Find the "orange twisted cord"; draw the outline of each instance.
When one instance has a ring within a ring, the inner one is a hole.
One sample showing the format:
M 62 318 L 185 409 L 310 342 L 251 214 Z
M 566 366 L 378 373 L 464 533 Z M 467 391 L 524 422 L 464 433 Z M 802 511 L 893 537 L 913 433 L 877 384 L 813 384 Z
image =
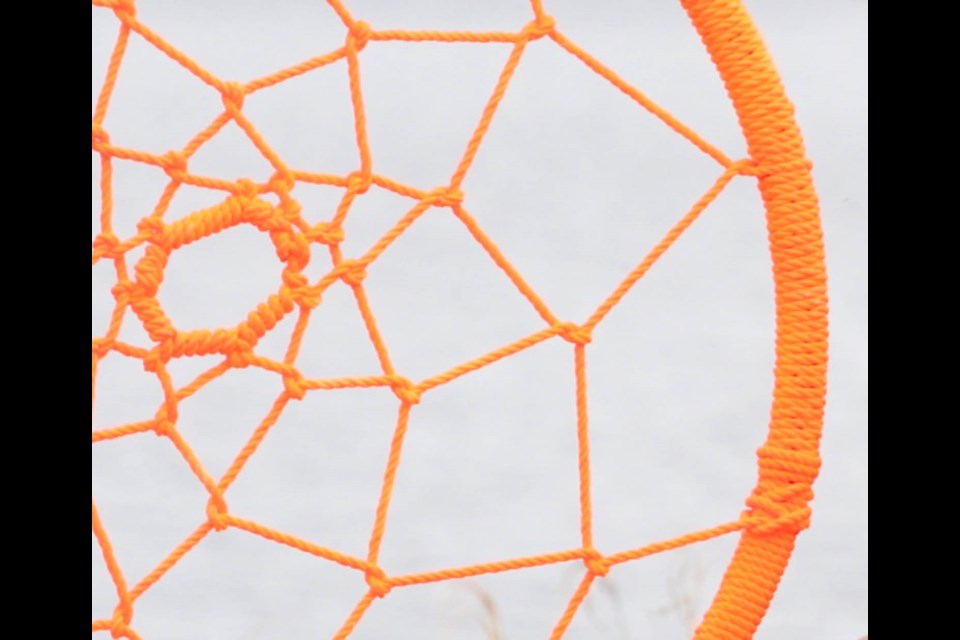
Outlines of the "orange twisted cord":
M 157 379 L 164 398 L 151 419 L 94 431 L 93 443 L 152 432 L 170 441 L 210 498 L 197 528 L 131 589 L 94 504 L 93 530 L 118 597 L 113 618 L 94 620 L 91 628 L 117 638 L 140 639 L 132 624 L 137 600 L 210 533 L 232 527 L 360 572 L 369 587 L 334 637 L 347 638 L 373 603 L 396 588 L 565 562 L 582 562 L 586 571 L 549 637 L 562 637 L 594 583 L 620 564 L 739 531 L 740 542 L 715 599 L 695 635 L 700 640 L 751 638 L 763 617 L 790 556 L 797 533 L 809 525 L 811 488 L 819 469 L 818 449 L 825 391 L 827 323 L 826 282 L 816 195 L 794 115 L 763 45 L 739 0 L 681 0 L 728 89 L 747 142 L 749 157 L 734 161 L 562 34 L 539 0 L 531 0 L 532 19 L 516 32 L 378 30 L 352 16 L 339 0 L 328 0 L 346 29 L 343 46 L 245 84 L 218 78 L 136 18 L 135 0 L 93 0 L 93 5 L 114 11 L 120 27 L 92 118 L 92 149 L 100 155 L 101 231 L 93 241 L 92 263 L 109 260 L 115 267 L 114 308 L 107 330 L 92 342 L 92 375 L 95 387 L 99 362 L 113 353 L 140 360 L 145 370 Z M 768 439 L 758 452 L 758 482 L 738 520 L 607 555 L 593 548 L 586 355 L 592 331 L 734 179 L 756 179 L 766 208 L 776 294 L 776 380 Z M 527 46 L 535 40 L 548 40 L 577 59 L 720 165 L 720 175 L 707 191 L 582 324 L 560 320 L 468 212 L 461 188 Z M 411 410 L 436 387 L 558 336 L 572 345 L 575 372 L 581 548 L 393 577 L 378 562 Z M 388 386 L 400 402 L 366 559 L 356 558 L 230 513 L 225 495 L 289 404 L 314 391 Z M 545 322 L 543 329 L 416 383 L 395 371 L 366 295 L 363 279 L 382 253 L 430 208 L 448 208 Z M 367 135 L 361 78 L 361 55 L 370 42 L 510 43 L 513 48 L 448 184 L 428 190 L 377 175 Z M 279 288 L 233 327 L 181 330 L 167 317 L 157 297 L 169 256 L 184 246 L 245 223 L 268 235 L 284 267 Z M 341 60 L 347 69 L 359 166 L 347 175 L 315 174 L 287 166 L 243 111 L 245 97 Z M 221 95 L 224 110 L 180 149 L 158 154 L 113 145 L 104 124 L 131 35 L 143 39 Z M 221 478 L 213 479 L 177 429 L 178 404 L 233 368 L 255 367 L 279 376 L 284 388 Z M 339 280 L 351 289 L 382 374 L 328 379 L 306 379 L 297 367 L 302 337 L 326 290 Z M 144 163 L 162 169 L 170 179 L 152 212 L 141 220 L 136 234 L 123 240 L 113 231 L 113 159 Z M 275 172 L 265 183 L 214 178 L 190 172 L 190 158 L 230 122 L 235 123 Z M 413 200 L 412 208 L 365 253 L 352 258 L 342 255 L 343 225 L 354 203 L 372 184 Z M 310 226 L 290 192 L 299 182 L 334 186 L 345 190 L 331 220 Z M 184 184 L 222 192 L 224 201 L 171 223 L 163 220 L 174 194 Z M 178 390 L 166 368 L 171 359 L 214 354 L 224 359 Z M 297 320 L 282 363 L 257 353 L 258 342 L 290 314 Z M 154 344 L 148 349 L 118 341 L 120 329 L 132 314 Z M 303 272 L 321 249 L 330 256 L 330 269 L 312 282 Z M 131 268 L 127 255 L 143 245 L 145 253 Z

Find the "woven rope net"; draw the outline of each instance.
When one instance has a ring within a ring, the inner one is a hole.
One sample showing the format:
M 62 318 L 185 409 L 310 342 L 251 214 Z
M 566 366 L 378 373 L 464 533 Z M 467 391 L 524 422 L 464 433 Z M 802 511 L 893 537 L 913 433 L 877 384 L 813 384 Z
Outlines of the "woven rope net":
M 826 287 L 817 203 L 802 143 L 780 81 L 746 12 L 737 0 L 683 0 L 684 7 L 725 83 L 747 141 L 748 157 L 733 159 L 724 154 L 568 38 L 538 0 L 531 0 L 530 21 L 516 32 L 380 31 L 353 14 L 338 0 L 328 0 L 344 25 L 342 47 L 243 84 L 215 76 L 138 19 L 134 0 L 94 0 L 93 5 L 114 12 L 119 31 L 93 114 L 93 152 L 100 157 L 101 225 L 93 244 L 93 264 L 108 261 L 115 265 L 114 308 L 107 331 L 92 340 L 92 370 L 95 389 L 99 363 L 113 353 L 138 360 L 164 391 L 152 419 L 93 431 L 94 444 L 153 432 L 173 445 L 209 497 L 206 513 L 197 514 L 200 525 L 139 582 L 131 584 L 113 550 L 110 534 L 93 506 L 93 532 L 117 594 L 113 617 L 93 620 L 93 631 L 138 640 L 134 616 L 138 599 L 205 538 L 232 527 L 357 571 L 369 586 L 334 636 L 347 638 L 377 599 L 414 585 L 559 563 L 582 562 L 582 579 L 557 618 L 550 638 L 561 638 L 593 585 L 621 564 L 736 532 L 741 539 L 714 600 L 696 631 L 696 638 L 750 638 L 763 618 L 791 554 L 797 534 L 809 524 L 811 487 L 819 468 L 818 448 L 825 390 L 826 348 Z M 586 358 L 593 330 L 732 180 L 755 180 L 765 205 L 774 275 L 777 325 L 775 384 L 768 436 L 758 453 L 758 479 L 740 518 L 640 547 L 604 553 L 593 547 Z M 528 45 L 542 39 L 573 56 L 716 162 L 718 178 L 584 322 L 558 318 L 469 213 L 461 187 Z M 573 353 L 576 396 L 581 545 L 573 549 L 409 575 L 391 575 L 378 561 L 410 414 L 416 404 L 430 401 L 431 390 L 550 339 L 568 342 Z M 398 411 L 366 556 L 356 557 L 234 515 L 228 505 L 229 489 L 288 406 L 310 394 L 358 387 L 385 387 L 395 394 Z M 542 319 L 543 329 L 427 379 L 411 380 L 395 368 L 364 290 L 365 271 L 427 211 L 444 210 L 461 222 Z M 365 48 L 381 41 L 501 42 L 513 48 L 449 182 L 433 189 L 404 184 L 376 172 L 366 130 L 360 59 Z M 246 224 L 268 236 L 284 269 L 276 291 L 234 326 L 189 330 L 175 326 L 158 299 L 168 261 L 181 247 Z M 315 174 L 287 165 L 244 112 L 244 98 L 328 65 L 346 66 L 360 166 L 346 175 Z M 223 111 L 182 148 L 156 154 L 112 144 L 106 118 L 130 38 L 142 38 L 221 96 Z M 281 378 L 284 389 L 222 477 L 212 477 L 178 429 L 178 405 L 233 368 L 259 368 Z M 298 369 L 302 338 L 327 289 L 340 281 L 350 288 L 382 370 L 378 376 L 312 379 Z M 190 159 L 230 122 L 240 128 L 275 172 L 266 182 L 220 179 L 191 172 Z M 131 237 L 117 237 L 113 221 L 114 160 L 151 164 L 170 177 L 159 199 Z M 411 208 L 364 254 L 346 257 L 341 249 L 343 226 L 356 199 L 373 185 L 409 199 Z M 302 182 L 341 188 L 340 203 L 327 221 L 311 225 L 303 217 L 294 190 Z M 172 198 L 185 185 L 221 192 L 222 202 L 174 221 L 164 219 Z M 206 355 L 221 356 L 220 362 L 184 386 L 176 387 L 167 367 L 177 359 Z M 258 342 L 291 315 L 297 320 L 282 361 L 258 354 Z M 153 345 L 148 348 L 121 341 L 120 330 L 125 322 L 140 322 Z M 323 277 L 311 279 L 304 272 L 309 263 L 327 261 Z

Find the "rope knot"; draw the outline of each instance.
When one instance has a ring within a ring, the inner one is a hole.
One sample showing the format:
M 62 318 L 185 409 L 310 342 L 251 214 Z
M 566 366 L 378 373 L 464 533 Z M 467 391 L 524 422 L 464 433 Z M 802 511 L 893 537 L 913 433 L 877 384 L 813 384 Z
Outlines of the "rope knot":
M 367 192 L 372 183 L 372 178 L 370 174 L 357 171 L 350 173 L 347 177 L 347 188 L 354 193 L 361 195 Z
M 174 430 L 174 423 L 168 419 L 163 418 L 157 420 L 153 426 L 153 430 L 156 436 L 161 437 L 169 437 Z
M 327 222 L 321 222 L 307 230 L 306 236 L 309 240 L 328 245 L 335 245 L 343 241 L 344 237 L 344 232 L 342 228 L 331 223 Z
M 113 7 L 114 11 L 118 16 L 121 14 L 125 14 L 131 17 L 135 17 L 136 11 L 134 0 L 113 0 Z
M 228 515 L 227 506 L 221 494 L 210 497 L 206 509 L 206 514 L 210 523 L 212 524 L 215 530 L 220 531 L 224 530 L 228 526 L 227 517 Z
M 459 189 L 448 187 L 440 187 L 428 193 L 424 200 L 434 206 L 451 207 L 461 204 L 465 196 Z
M 583 345 L 589 344 L 592 340 L 591 331 L 573 323 L 568 323 L 555 324 L 555 329 L 557 330 L 557 334 L 569 342 L 574 344 Z
M 257 197 L 259 193 L 257 185 L 251 180 L 247 178 L 242 178 L 237 180 L 234 184 L 235 193 L 237 197 L 247 199 L 253 199 Z
M 412 405 L 420 403 L 421 398 L 421 391 L 408 379 L 399 376 L 391 385 L 392 390 L 401 402 Z
M 130 638 L 129 631 L 130 631 L 129 626 L 119 620 L 115 619 L 111 621 L 109 629 L 111 638 L 115 640 L 119 640 L 123 638 Z
M 295 372 L 288 375 L 284 375 L 283 382 L 287 395 L 296 400 L 301 400 L 305 394 L 305 390 L 302 385 L 303 379 L 298 373 Z
M 382 598 L 388 594 L 392 588 L 392 585 L 381 568 L 375 566 L 366 570 L 365 575 L 365 580 L 373 594 L 378 598 Z
M 144 370 L 150 373 L 157 373 L 164 363 L 164 361 L 160 353 L 157 349 L 153 349 L 144 356 L 142 362 Z
M 292 301 L 293 301 L 301 307 L 308 309 L 314 309 L 321 304 L 322 300 L 321 290 L 316 287 L 311 287 L 305 276 L 300 275 L 303 279 L 303 284 L 298 286 L 288 286 L 288 293 Z
M 221 90 L 221 97 L 225 108 L 232 114 L 241 110 L 247 92 L 243 85 L 237 82 L 230 81 L 224 84 Z
M 352 42 L 353 45 L 356 51 L 361 51 L 366 45 L 369 40 L 371 33 L 371 27 L 366 21 L 354 21 L 350 29 L 348 36 L 348 42 Z
M 302 234 L 285 231 L 271 233 L 271 238 L 274 242 L 276 254 L 279 260 L 288 263 L 297 270 L 303 268 L 309 262 L 310 256 L 309 240 Z
M 120 638 L 126 636 L 132 618 L 133 610 L 129 603 L 130 602 L 118 604 L 113 613 L 110 626 L 111 632 L 111 636 L 115 638 Z
M 749 509 L 741 513 L 741 518 L 750 530 L 760 534 L 769 534 L 787 531 L 796 534 L 809 527 L 811 512 L 808 503 L 812 496 L 812 491 L 808 485 L 802 483 L 783 486 L 764 491 L 762 487 L 745 501 Z
M 521 30 L 521 35 L 527 40 L 536 40 L 552 32 L 556 24 L 556 20 L 551 16 L 543 14 L 528 24 Z
M 598 577 L 603 577 L 607 575 L 609 571 L 609 566 L 602 555 L 595 549 L 590 548 L 585 549 L 584 564 L 590 573 Z
M 180 181 L 187 171 L 187 158 L 180 151 L 170 151 L 160 157 L 160 165 L 169 178 Z
M 282 201 L 280 205 L 280 210 L 284 218 L 292 223 L 296 223 L 302 211 L 302 208 L 299 202 L 289 197 L 289 192 L 284 192 L 281 196 Z
M 114 610 L 113 614 L 111 619 L 113 623 L 120 623 L 127 626 L 130 624 L 132 618 L 133 610 L 129 603 L 124 603 L 120 602 Z
M 296 183 L 295 176 L 288 170 L 275 172 L 270 178 L 267 183 L 267 188 L 271 191 L 279 195 L 287 195 Z
M 233 368 L 245 368 L 251 365 L 254 359 L 254 355 L 251 348 L 244 346 L 230 351 L 226 354 L 227 358 L 227 364 Z
M 139 233 L 146 235 L 148 239 L 155 239 L 160 237 L 165 232 L 165 224 L 161 219 L 153 216 L 151 216 L 141 220 L 137 225 L 137 229 Z
M 366 276 L 365 265 L 354 259 L 349 259 L 341 262 L 337 267 L 336 271 L 339 276 L 344 282 L 352 287 L 359 286 Z
M 116 250 L 120 243 L 119 238 L 113 233 L 108 231 L 100 234 L 93 240 L 93 249 L 95 254 L 113 257 L 120 257 Z
M 301 272 L 287 268 L 283 270 L 281 277 L 284 285 L 291 293 L 306 287 L 309 283 L 308 277 Z
M 99 360 L 109 353 L 113 345 L 112 341 L 101 338 L 94 338 L 92 341 L 92 355 Z
M 243 221 L 253 225 L 259 230 L 270 234 L 275 243 L 279 240 L 271 234 L 286 232 L 291 228 L 278 214 L 277 210 L 272 207 L 269 203 L 257 197 L 253 196 L 243 203 L 233 201 L 226 207 L 222 205 L 227 213 L 239 209 L 239 216 Z
M 98 150 L 98 147 L 102 145 L 109 144 L 109 136 L 105 129 L 103 129 L 101 125 L 94 123 L 92 126 L 92 141 L 94 150 Z
M 796 534 L 810 526 L 811 509 L 807 506 L 790 509 L 781 506 L 775 509 L 768 505 L 761 505 L 758 500 L 752 498 L 747 501 L 753 508 L 742 513 L 742 519 L 746 522 L 749 529 L 756 533 L 765 535 L 787 531 Z
M 111 293 L 117 302 L 122 305 L 128 303 L 131 297 L 131 295 L 135 293 L 135 282 L 128 280 L 119 280 L 111 289 Z

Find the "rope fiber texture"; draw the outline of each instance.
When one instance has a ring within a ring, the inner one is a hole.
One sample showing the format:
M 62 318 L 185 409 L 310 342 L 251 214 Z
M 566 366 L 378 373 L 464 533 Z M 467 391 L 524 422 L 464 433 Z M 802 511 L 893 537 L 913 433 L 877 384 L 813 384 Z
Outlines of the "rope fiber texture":
M 826 283 L 817 200 L 793 111 L 761 41 L 739 0 L 681 0 L 724 81 L 746 138 L 749 156 L 735 161 L 725 155 L 563 35 L 538 0 L 531 0 L 532 20 L 518 32 L 379 31 L 355 17 L 337 0 L 328 0 L 345 27 L 345 42 L 338 49 L 246 83 L 228 82 L 212 74 L 137 19 L 134 0 L 94 0 L 92 5 L 114 11 L 119 31 L 92 118 L 93 150 L 100 157 L 102 210 L 91 261 L 112 261 L 116 270 L 115 305 L 106 334 L 92 340 L 92 368 L 95 387 L 99 362 L 114 352 L 140 361 L 163 389 L 163 400 L 152 419 L 93 431 L 93 443 L 151 432 L 171 442 L 210 497 L 199 526 L 147 575 L 130 586 L 93 504 L 93 532 L 116 590 L 117 602 L 112 618 L 94 620 L 91 628 L 116 638 L 139 639 L 133 620 L 136 601 L 204 538 L 227 528 L 236 528 L 361 572 L 369 587 L 334 637 L 348 637 L 374 601 L 406 586 L 565 562 L 582 562 L 583 579 L 560 615 L 549 638 L 561 638 L 593 584 L 620 564 L 739 531 L 741 539 L 715 598 L 695 634 L 698 640 L 751 638 L 763 617 L 790 556 L 797 533 L 809 525 L 811 486 L 819 470 L 818 451 L 825 393 L 827 321 Z M 758 453 L 758 481 L 740 518 L 664 541 L 609 554 L 595 549 L 592 539 L 589 443 L 586 394 L 586 355 L 594 328 L 733 179 L 756 179 L 765 205 L 773 267 L 777 321 L 775 383 L 769 433 Z M 461 187 L 527 45 L 536 40 L 553 41 L 717 162 L 719 175 L 715 182 L 583 324 L 558 319 L 468 213 Z M 410 575 L 391 575 L 377 562 L 411 408 L 426 399 L 432 389 L 546 340 L 567 340 L 574 354 L 582 543 L 575 549 Z M 396 396 L 399 408 L 366 557 L 353 557 L 242 518 L 229 510 L 226 493 L 288 404 L 318 390 L 387 386 Z M 461 222 L 543 319 L 544 329 L 427 379 L 414 382 L 395 370 L 364 292 L 365 270 L 428 209 L 446 209 Z M 410 186 L 376 173 L 367 137 L 360 77 L 360 52 L 378 41 L 509 43 L 513 49 L 449 183 L 429 190 Z M 181 247 L 245 223 L 268 235 L 284 268 L 278 289 L 235 326 L 185 331 L 173 325 L 157 298 L 168 259 Z M 287 166 L 243 112 L 244 97 L 327 65 L 346 65 L 360 166 L 348 175 L 315 174 Z M 142 38 L 221 95 L 223 111 L 181 149 L 157 155 L 112 144 L 104 122 L 130 37 Z M 285 388 L 221 478 L 211 477 L 177 428 L 178 404 L 230 369 L 255 366 L 281 377 Z M 297 368 L 301 339 L 326 290 L 339 281 L 351 288 L 383 372 L 377 377 L 306 379 Z M 133 237 L 118 238 L 112 226 L 112 162 L 117 158 L 159 167 L 170 179 L 151 214 L 141 220 Z M 237 124 L 275 171 L 267 182 L 216 179 L 190 172 L 190 158 L 229 122 Z M 348 258 L 342 254 L 343 224 L 356 197 L 375 185 L 410 199 L 411 209 L 362 256 Z M 329 221 L 310 226 L 291 192 L 299 182 L 342 187 L 343 196 Z M 223 202 L 170 223 L 163 218 L 172 198 L 183 184 L 223 192 Z M 282 362 L 257 354 L 258 341 L 291 313 L 298 319 Z M 219 354 L 223 361 L 177 389 L 166 366 L 176 358 Z M 118 340 L 120 329 L 131 313 L 143 326 L 154 346 L 145 349 Z M 321 253 L 329 253 L 330 269 L 313 282 L 303 269 Z M 132 266 L 127 254 L 144 245 L 144 255 Z

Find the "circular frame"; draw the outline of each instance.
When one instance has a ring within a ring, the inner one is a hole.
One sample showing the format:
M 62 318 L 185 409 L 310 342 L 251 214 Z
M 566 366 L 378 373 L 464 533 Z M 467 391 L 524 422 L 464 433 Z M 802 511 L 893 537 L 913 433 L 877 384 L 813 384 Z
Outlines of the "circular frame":
M 819 446 L 826 389 L 827 337 L 826 277 L 818 201 L 793 109 L 760 36 L 740 0 L 681 0 L 720 74 L 735 108 L 751 158 L 756 164 L 760 192 L 765 206 L 775 289 L 776 319 L 776 350 L 775 383 L 768 438 L 758 452 L 758 481 L 747 502 L 745 518 L 748 523 L 715 597 L 695 635 L 696 640 L 719 639 L 742 640 L 753 636 L 768 607 L 792 552 L 797 534 L 809 524 L 811 489 L 820 467 Z

